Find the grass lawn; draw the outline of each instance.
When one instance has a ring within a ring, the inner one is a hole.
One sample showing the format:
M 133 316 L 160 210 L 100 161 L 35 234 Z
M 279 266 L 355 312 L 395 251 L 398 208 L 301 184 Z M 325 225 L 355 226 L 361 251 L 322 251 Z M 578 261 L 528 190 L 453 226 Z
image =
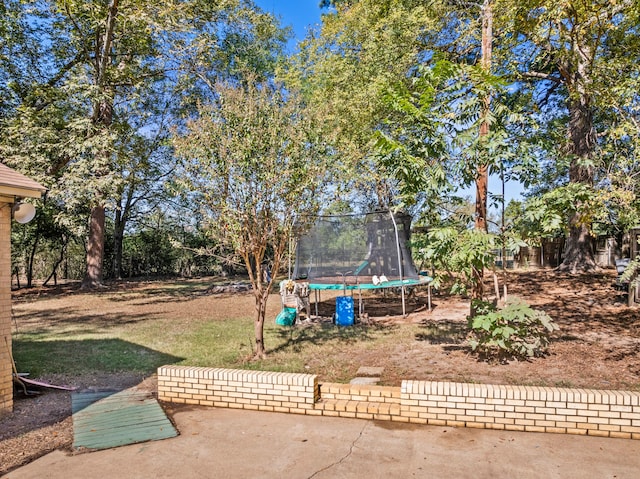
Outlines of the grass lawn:
M 252 293 L 214 294 L 210 291 L 216 279 L 125 282 L 94 292 L 79 292 L 77 285 L 15 292 L 13 305 L 14 325 L 14 354 L 19 370 L 41 378 L 54 375 L 71 376 L 111 373 L 139 373 L 150 376 L 160 365 L 171 364 L 312 373 L 318 375 L 320 381 L 349 382 L 361 366 L 383 367 L 380 384 L 397 385 L 404 379 L 573 387 L 593 389 L 640 389 L 640 307 L 627 308 L 625 295 L 615 288 L 615 271 L 586 276 L 563 276 L 550 270 L 510 272 L 509 291 L 548 313 L 561 328 L 552 335 L 548 355 L 530 360 L 490 363 L 478 360 L 465 342 L 469 303 L 442 293 L 434 294 L 432 312 L 425 307 L 426 291 L 411 300 L 411 314 L 405 318 L 398 314 L 399 300 L 382 293 L 364 300 L 371 319 L 365 324 L 339 328 L 328 322 L 315 322 L 309 326 L 283 327 L 275 325 L 274 320 L 281 307 L 279 295 L 274 293 L 269 300 L 265 330 L 268 359 L 251 362 L 254 342 L 254 299 Z M 321 307 L 327 315 L 333 309 L 334 299 L 323 293 Z M 377 315 L 371 313 L 376 302 L 382 305 Z
M 280 308 L 280 298 L 276 293 L 270 298 L 268 316 L 265 326 L 265 339 L 269 358 L 259 361 L 250 361 L 253 349 L 253 297 L 250 293 L 210 295 L 206 291 L 212 284 L 212 280 L 133 283 L 95 292 L 81 292 L 74 289 L 56 293 L 52 291 L 38 295 L 33 292 L 21 291 L 16 296 L 13 309 L 15 324 L 13 339 L 14 355 L 19 370 L 37 377 L 117 372 L 137 372 L 152 374 L 160 365 L 173 364 L 296 372 L 321 372 L 325 380 L 349 382 L 355 366 L 345 358 L 382 350 L 389 344 L 404 340 L 410 341 L 416 332 L 414 328 L 368 325 L 338 328 L 329 323 L 318 324 L 308 327 L 284 327 L 275 325 L 274 319 Z

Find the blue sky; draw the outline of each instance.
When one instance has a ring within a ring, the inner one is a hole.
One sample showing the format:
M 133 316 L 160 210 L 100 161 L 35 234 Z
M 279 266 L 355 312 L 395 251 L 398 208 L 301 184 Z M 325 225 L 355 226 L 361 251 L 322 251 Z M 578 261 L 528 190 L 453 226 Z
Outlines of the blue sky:
M 273 14 L 280 19 L 283 26 L 292 26 L 294 30 L 294 38 L 291 44 L 292 50 L 298 42 L 304 38 L 309 26 L 320 25 L 320 18 L 323 11 L 319 6 L 321 0 L 254 0 L 257 5 L 262 9 Z

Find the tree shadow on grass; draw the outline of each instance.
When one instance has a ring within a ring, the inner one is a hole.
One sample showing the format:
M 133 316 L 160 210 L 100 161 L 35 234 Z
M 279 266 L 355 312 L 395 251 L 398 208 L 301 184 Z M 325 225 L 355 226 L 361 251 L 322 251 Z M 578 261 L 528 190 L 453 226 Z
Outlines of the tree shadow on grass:
M 129 311 L 123 312 L 85 311 L 80 312 L 74 307 L 60 307 L 37 311 L 22 312 L 14 315 L 14 333 L 17 337 L 22 333 L 32 336 L 37 335 L 49 335 L 54 330 L 62 330 L 65 335 L 100 333 L 110 329 L 138 323 L 162 316 L 161 312 L 153 312 L 145 311 L 138 313 L 133 313 Z
M 449 321 L 425 321 L 421 323 L 421 331 L 416 334 L 416 340 L 427 342 L 431 344 L 446 345 L 458 345 L 463 344 L 466 340 L 467 334 L 469 330 L 467 325 L 464 323 Z
M 207 294 L 213 285 L 229 283 L 228 279 L 212 277 L 189 280 L 182 280 L 174 278 L 161 278 L 149 279 L 139 278 L 128 280 L 119 280 L 106 281 L 102 287 L 94 289 L 82 290 L 80 281 L 69 281 L 58 285 L 36 286 L 28 288 L 12 289 L 12 295 L 15 302 L 28 302 L 64 296 L 93 296 L 106 298 L 113 302 L 126 302 L 149 298 L 149 304 L 154 303 L 184 301 Z
M 308 344 L 318 345 L 333 342 L 345 344 L 350 344 L 363 341 L 370 341 L 378 337 L 381 332 L 388 331 L 399 327 L 397 325 L 379 324 L 356 324 L 349 326 L 338 326 L 330 322 L 320 322 L 299 326 L 283 326 L 273 334 L 283 342 L 278 346 L 268 352 L 273 353 L 288 350 L 299 352 Z
M 159 367 L 166 364 L 173 364 L 184 359 L 123 340 L 114 338 L 103 339 L 61 340 L 43 341 L 15 338 L 13 342 L 13 351 L 15 362 L 20 372 L 27 372 L 36 377 L 47 374 L 65 375 L 70 377 L 96 373 L 104 373 L 127 372 L 149 374 L 154 372 Z

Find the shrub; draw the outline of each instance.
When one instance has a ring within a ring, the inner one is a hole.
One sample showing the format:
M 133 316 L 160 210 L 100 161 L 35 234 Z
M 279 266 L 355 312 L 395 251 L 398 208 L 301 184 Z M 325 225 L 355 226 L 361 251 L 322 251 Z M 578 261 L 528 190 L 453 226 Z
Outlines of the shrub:
M 469 341 L 472 350 L 489 359 L 511 359 L 515 358 L 526 359 L 542 355 L 546 352 L 549 342 L 549 334 L 559 328 L 545 312 L 531 308 L 525 301 L 513 297 L 503 308 L 499 309 L 490 302 L 480 302 L 476 306 L 477 316 L 468 319 L 470 328 Z

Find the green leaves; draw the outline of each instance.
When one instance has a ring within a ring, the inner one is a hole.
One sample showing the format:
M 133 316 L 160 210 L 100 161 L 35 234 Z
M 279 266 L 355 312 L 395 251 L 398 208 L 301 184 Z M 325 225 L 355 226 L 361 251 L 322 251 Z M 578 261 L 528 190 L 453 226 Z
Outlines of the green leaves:
M 194 194 L 213 243 L 210 254 L 221 255 L 230 250 L 227 261 L 241 260 L 248 271 L 256 302 L 256 354 L 261 357 L 265 353 L 263 335 L 265 307 L 273 278 L 267 279 L 262 273 L 262 263 L 268 263 L 271 271 L 278 272 L 291 238 L 299 227 L 303 229 L 317 211 L 325 196 L 324 185 L 328 154 L 323 144 L 317 141 L 317 130 L 312 117 L 307 116 L 294 92 L 286 91 L 271 82 L 248 81 L 246 85 L 235 85 L 230 82 L 220 82 L 215 85 L 215 102 L 199 104 L 199 116 L 187 122 L 185 133 L 175 137 L 173 143 L 184 164 L 181 180 L 186 188 Z
M 482 302 L 476 305 L 479 314 L 469 320 L 470 333 L 468 340 L 472 350 L 489 359 L 508 359 L 512 358 L 527 359 L 542 355 L 546 352 L 549 342 L 549 335 L 559 328 L 548 315 L 542 311 L 531 308 L 528 304 L 517 298 L 511 298 L 503 308 L 498 309 L 490 303 Z
M 294 223 L 303 228 L 306 216 L 315 213 L 323 198 L 321 187 L 328 164 L 324 145 L 316 143 L 314 122 L 306 116 L 294 92 L 286 92 L 270 83 L 249 82 L 245 88 L 221 82 L 216 85 L 217 100 L 216 104 L 201 104 L 199 110 L 200 116 L 188 122 L 186 134 L 174 138 L 174 145 L 179 156 L 183 158 L 185 168 L 181 180 L 188 189 L 199 196 L 201 210 L 207 221 L 207 228 L 218 246 L 231 248 L 245 263 L 250 272 L 265 259 L 268 252 L 276 270 L 285 251 Z
M 380 153 L 375 144 L 383 148 L 384 137 L 379 134 L 384 131 L 384 123 L 389 115 L 389 107 L 384 98 L 390 94 L 390 85 L 408 81 L 407 72 L 417 63 L 420 50 L 420 33 L 429 21 L 425 6 L 417 2 L 362 0 L 357 2 L 340 3 L 336 12 L 324 15 L 321 31 L 310 34 L 300 46 L 300 51 L 281 72 L 289 86 L 301 91 L 305 102 L 323 118 L 325 136 L 342 160 L 342 169 L 335 177 L 335 181 L 348 185 L 345 189 L 354 190 L 373 203 L 395 203 L 396 174 L 408 182 L 416 172 L 424 178 L 419 166 L 414 167 L 400 155 Z M 409 103 L 397 108 L 411 108 Z
M 630 261 L 624 270 L 623 274 L 620 276 L 619 281 L 622 283 L 631 283 L 632 287 L 637 287 L 640 283 L 640 256 L 638 256 L 631 261 Z
M 532 236 L 545 237 L 559 236 L 568 232 L 569 218 L 573 218 L 575 225 L 590 225 L 599 218 L 601 213 L 606 210 L 601 193 L 591 186 L 583 183 L 570 183 L 564 186 L 558 187 L 536 198 L 530 199 L 526 204 L 523 218 L 527 223 L 528 234 Z
M 72 232 L 79 243 L 86 232 L 89 211 L 95 207 L 105 208 L 113 216 L 115 228 L 134 229 L 151 216 L 173 215 L 173 206 L 162 198 L 164 183 L 172 178 L 175 160 L 167 140 L 172 127 L 183 128 L 182 114 L 204 99 L 211 100 L 216 93 L 206 88 L 222 77 L 241 83 L 257 77 L 264 79 L 272 75 L 288 34 L 271 14 L 263 12 L 248 0 L 130 0 L 124 1 L 82 0 L 11 0 L 2 4 L 3 12 L 0 29 L 0 158 L 48 187 L 48 200 L 57 223 Z M 145 215 L 135 216 L 142 209 Z
M 414 239 L 414 247 L 417 251 L 415 257 L 420 261 L 430 264 L 436 272 L 434 283 L 437 287 L 446 280 L 452 281 L 452 292 L 456 294 L 466 293 L 477 281 L 476 272 L 492 266 L 495 258 L 494 251 L 496 247 L 497 236 L 477 229 L 466 229 L 462 230 L 453 226 L 444 226 L 430 230 L 422 240 Z

